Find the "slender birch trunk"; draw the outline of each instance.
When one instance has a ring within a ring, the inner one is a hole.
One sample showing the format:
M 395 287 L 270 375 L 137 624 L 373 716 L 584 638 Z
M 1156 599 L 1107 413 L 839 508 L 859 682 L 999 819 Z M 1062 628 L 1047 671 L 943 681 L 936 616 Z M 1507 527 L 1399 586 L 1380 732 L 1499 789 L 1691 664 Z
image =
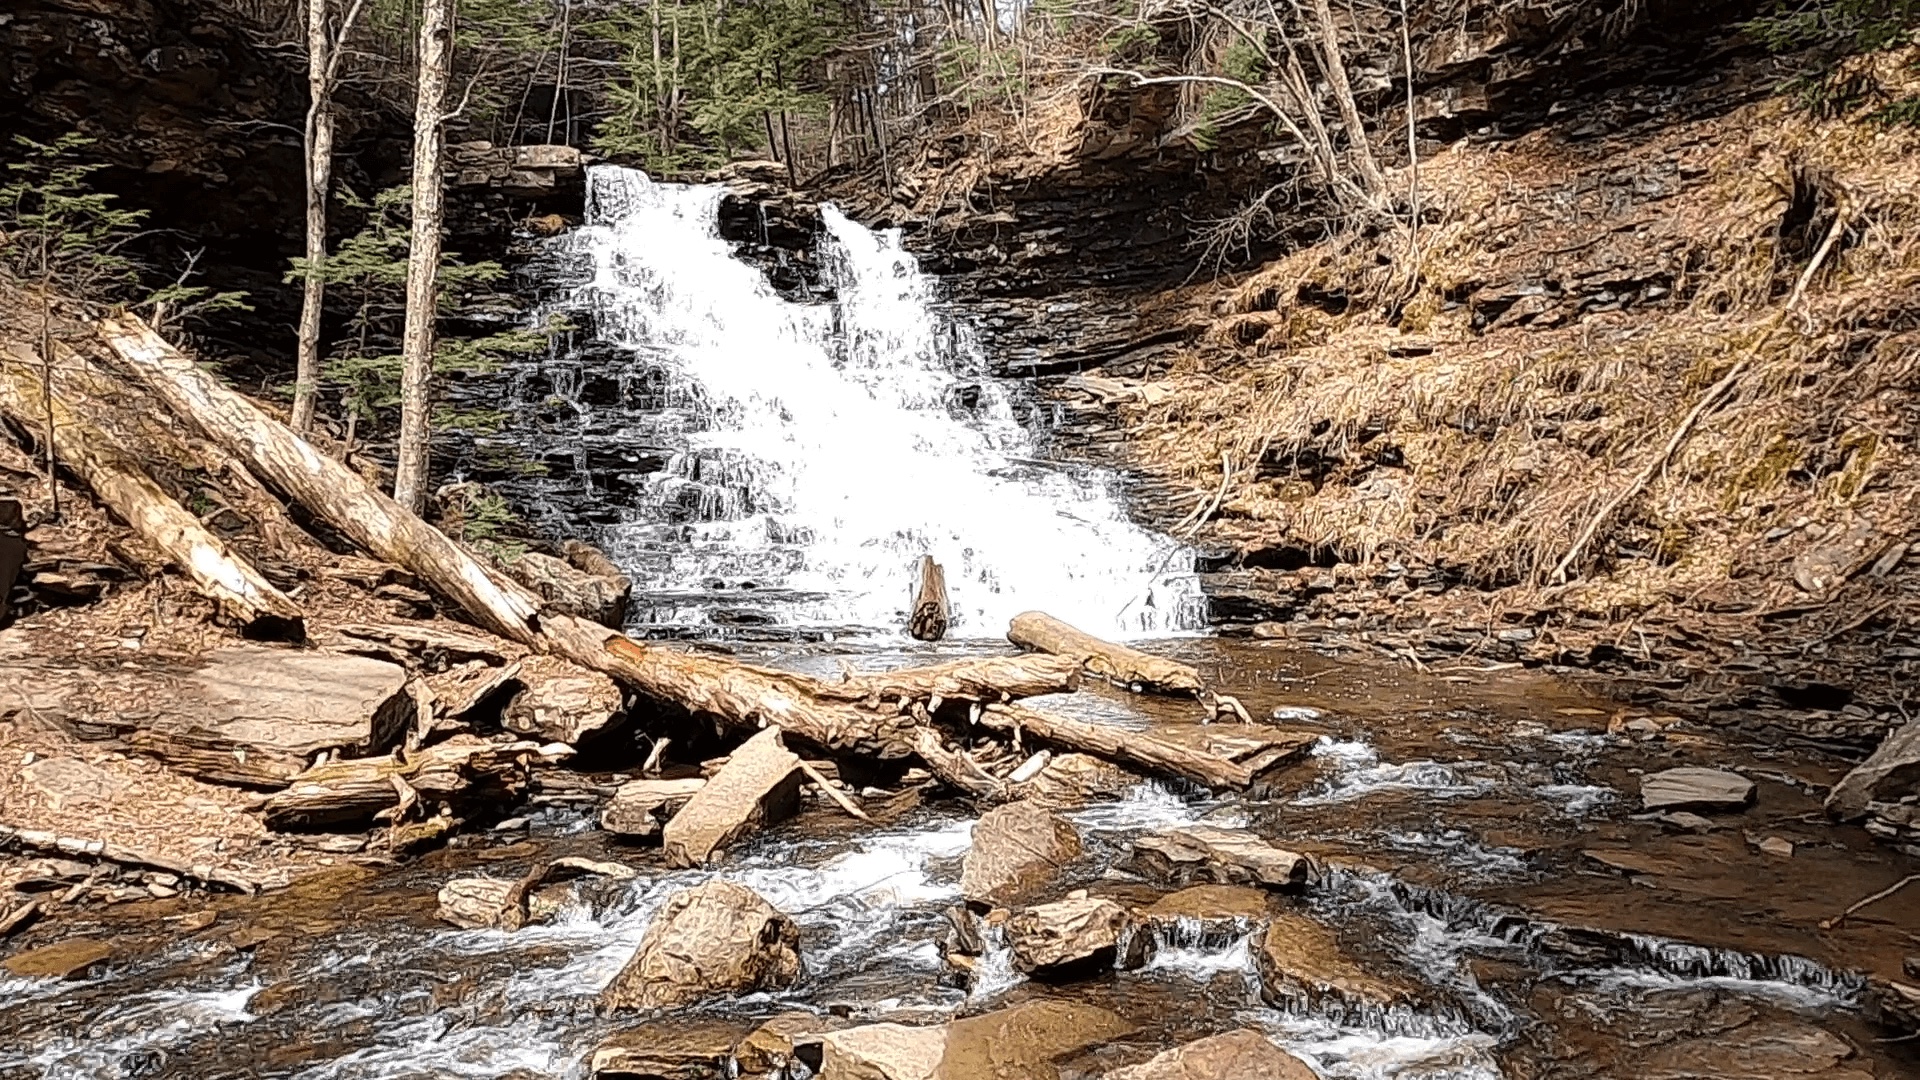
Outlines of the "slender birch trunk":
M 327 0 L 308 0 L 308 74 L 310 101 L 304 133 L 306 185 L 305 256 L 307 266 L 298 336 L 296 379 L 290 426 L 303 434 L 310 430 L 313 421 L 319 370 L 320 337 L 325 287 L 321 271 L 326 257 L 327 206 L 334 138 L 330 76 L 332 43 L 327 24 Z
M 400 426 L 394 497 L 403 507 L 418 514 L 424 508 L 430 470 L 430 409 L 437 298 L 437 278 L 441 254 L 442 195 L 441 128 L 452 62 L 454 0 L 424 0 L 420 27 L 412 183 L 411 238 L 406 294 Z

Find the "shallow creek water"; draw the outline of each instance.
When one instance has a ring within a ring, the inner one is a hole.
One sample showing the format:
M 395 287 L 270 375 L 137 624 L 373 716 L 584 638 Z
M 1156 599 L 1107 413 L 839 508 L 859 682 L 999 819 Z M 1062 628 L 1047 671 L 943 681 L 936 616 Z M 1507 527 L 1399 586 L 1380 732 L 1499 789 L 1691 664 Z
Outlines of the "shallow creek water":
M 1215 798 L 1154 785 L 1071 813 L 1088 850 L 1057 882 L 1140 904 L 1163 892 L 1113 870 L 1134 835 L 1192 821 L 1246 827 L 1325 859 L 1327 881 L 1297 902 L 1370 972 L 1417 982 L 1417 1004 L 1383 1011 L 1330 1000 L 1284 1009 L 1263 1003 L 1244 936 L 1167 940 L 1150 967 L 1046 986 L 1003 973 L 962 991 L 947 979 L 938 944 L 974 819 L 957 801 L 875 801 L 871 827 L 817 805 L 702 871 L 667 871 L 654 849 L 614 846 L 592 826 L 591 807 L 553 804 L 535 813 L 527 834 L 490 834 L 399 868 L 350 864 L 272 896 L 182 899 L 103 910 L 85 930 L 112 942 L 116 956 L 85 982 L 0 981 L 0 1076 L 582 1077 L 590 1048 L 636 1018 L 600 1015 L 594 996 L 627 959 L 667 894 L 715 874 L 753 887 L 800 923 L 807 974 L 792 990 L 717 1002 L 682 1016 L 745 1023 L 795 1008 L 926 1023 L 1042 996 L 1100 1004 L 1138 1025 L 1134 1034 L 1061 1063 L 1061 1077 L 1091 1077 L 1173 1043 L 1241 1025 L 1263 1028 L 1329 1078 L 1916 1076 L 1905 1047 L 1877 1043 L 1856 1012 L 1863 972 L 1897 970 L 1920 906 L 1899 898 L 1828 933 L 1817 922 L 1910 870 L 1892 856 L 1814 822 L 1818 803 L 1798 785 L 1831 776 L 1805 760 L 1694 734 L 1641 742 L 1605 731 L 1616 710 L 1542 678 L 1504 673 L 1415 674 L 1253 644 L 1191 638 L 1162 646 L 1196 663 L 1256 711 L 1323 736 L 1270 796 Z M 456 872 L 514 874 L 563 852 L 618 859 L 641 870 L 636 881 L 585 887 L 553 922 L 513 933 L 458 931 L 432 921 L 435 889 Z M 1746 768 L 1761 781 L 1757 806 L 1693 835 L 1635 819 L 1635 771 L 1694 761 Z M 1195 721 L 1195 706 L 1102 690 L 1040 703 L 1139 728 Z M 806 670 L 893 665 L 925 654 L 788 650 L 766 657 Z M 1647 858 L 1650 872 L 1627 877 L 1584 856 L 1590 850 L 1629 850 Z M 1751 842 L 1773 834 L 1797 843 L 1790 860 L 1760 853 Z M 171 920 L 212 907 L 216 923 L 185 933 Z

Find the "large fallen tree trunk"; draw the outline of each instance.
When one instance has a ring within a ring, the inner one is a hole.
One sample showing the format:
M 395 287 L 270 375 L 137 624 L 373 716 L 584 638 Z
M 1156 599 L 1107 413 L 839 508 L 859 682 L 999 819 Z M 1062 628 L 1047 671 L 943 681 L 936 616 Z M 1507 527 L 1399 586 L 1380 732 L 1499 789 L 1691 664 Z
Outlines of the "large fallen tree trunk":
M 215 380 L 136 317 L 124 315 L 100 322 L 102 338 L 177 414 L 199 425 L 212 440 L 228 449 L 267 481 L 379 557 L 404 568 L 437 587 L 488 628 L 512 640 L 530 644 L 537 636 L 540 601 L 532 593 L 489 572 L 479 561 L 432 526 L 370 486 L 344 464 L 322 454 L 294 432 Z
M 1007 637 L 1013 644 L 1034 651 L 1076 659 L 1090 673 L 1122 685 L 1178 694 L 1198 693 L 1203 686 L 1198 672 L 1194 667 L 1099 639 L 1042 612 L 1028 611 L 1012 619 Z
M 108 412 L 86 395 L 83 386 L 92 370 L 84 358 L 70 352 L 62 358 L 57 378 L 49 379 L 37 361 L 13 346 L 0 351 L 0 412 L 27 431 L 42 431 L 50 414 L 54 456 L 73 470 L 111 512 L 186 573 L 198 591 L 251 637 L 296 638 L 303 636 L 303 612 L 297 604 L 264 579 L 250 563 L 211 533 L 145 471 L 125 436 L 102 426 Z
M 835 700 L 863 702 L 874 708 L 902 700 L 930 702 L 929 711 L 937 711 L 941 702 L 971 702 L 992 703 L 1075 690 L 1079 683 L 1079 663 L 1074 658 L 1034 655 L 962 659 L 932 666 L 869 674 L 851 674 L 838 683 L 825 682 L 812 691 L 818 696 Z
M 1010 732 L 1017 730 L 1045 742 L 1155 774 L 1178 776 L 1212 789 L 1243 789 L 1252 782 L 1252 771 L 1247 767 L 1219 756 L 1187 748 L 1148 734 L 1041 712 L 1017 705 L 995 705 L 984 708 L 980 722 L 993 730 Z

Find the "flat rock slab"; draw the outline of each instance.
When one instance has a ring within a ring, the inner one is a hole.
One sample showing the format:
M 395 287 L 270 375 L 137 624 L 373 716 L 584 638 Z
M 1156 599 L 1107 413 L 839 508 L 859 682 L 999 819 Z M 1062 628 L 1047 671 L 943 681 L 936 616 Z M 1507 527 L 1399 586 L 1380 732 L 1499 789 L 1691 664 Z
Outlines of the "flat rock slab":
M 112 956 L 113 950 L 103 941 L 83 937 L 70 939 L 17 954 L 0 962 L 0 968 L 17 977 L 77 979 L 87 977 L 96 966 Z
M 1009 902 L 1048 879 L 1081 854 L 1081 843 L 1071 824 L 1032 801 L 1020 800 L 997 807 L 983 815 L 972 831 L 972 842 L 962 866 L 962 894 L 968 902 L 987 905 Z
M 640 779 L 627 782 L 620 787 L 602 811 L 600 821 L 602 829 L 629 840 L 652 838 L 661 835 L 663 817 L 674 815 L 706 785 L 706 778 L 695 777 L 678 779 Z
M 1111 1011 L 1094 1006 L 1055 1000 L 1037 1000 L 941 1025 L 918 1027 L 891 1023 L 871 1024 L 816 1036 L 822 1057 L 818 1080 L 1039 1080 L 1059 1076 L 1055 1061 L 1131 1033 L 1133 1025 Z
M 1698 810 L 1719 811 L 1743 809 L 1754 800 L 1755 784 L 1745 777 L 1728 771 L 1697 767 L 1680 767 L 1646 775 L 1641 782 L 1642 803 L 1646 810 Z
M 717 853 L 765 825 L 791 815 L 797 808 L 802 776 L 799 757 L 783 746 L 780 729 L 769 727 L 759 732 L 738 748 L 723 767 L 696 792 L 662 830 L 664 852 L 669 865 L 680 868 L 703 867 Z
M 1145 1063 L 1112 1071 L 1106 1074 L 1105 1080 L 1316 1080 L 1316 1073 L 1302 1061 L 1281 1049 L 1263 1034 L 1249 1028 L 1203 1039 L 1164 1051 Z
M 1829 794 L 1825 804 L 1829 814 L 1842 820 L 1853 820 L 1867 815 L 1870 804 L 1877 802 L 1897 802 L 1905 795 L 1920 792 L 1920 721 L 1909 721 L 1889 735 L 1868 759 L 1845 775 Z
M 1255 943 L 1255 968 L 1260 978 L 1263 996 L 1275 1005 L 1319 1002 L 1330 999 L 1347 1004 L 1385 1008 L 1414 1001 L 1418 990 L 1411 981 L 1377 976 L 1365 970 L 1345 952 L 1333 931 L 1306 916 L 1285 912 L 1268 915 L 1266 928 Z
M 347 758 L 377 754 L 397 742 L 415 716 L 415 702 L 405 690 L 408 675 L 400 665 L 357 655 L 240 645 L 215 650 L 202 665 L 171 678 L 159 674 L 147 690 L 158 717 L 126 736 L 134 748 L 164 761 L 184 773 L 220 782 L 263 787 L 282 786 L 326 750 Z
M 650 1021 L 612 1035 L 595 1047 L 588 1061 L 592 1080 L 727 1080 L 736 1046 L 754 1026 L 751 1021 L 710 1018 L 668 1018 Z
M 1279 890 L 1305 888 L 1317 878 L 1315 866 L 1308 856 L 1284 849 L 1250 832 L 1205 826 L 1187 826 L 1150 834 L 1135 840 L 1132 856 L 1133 867 L 1149 878 L 1171 884 L 1208 883 L 1250 885 Z

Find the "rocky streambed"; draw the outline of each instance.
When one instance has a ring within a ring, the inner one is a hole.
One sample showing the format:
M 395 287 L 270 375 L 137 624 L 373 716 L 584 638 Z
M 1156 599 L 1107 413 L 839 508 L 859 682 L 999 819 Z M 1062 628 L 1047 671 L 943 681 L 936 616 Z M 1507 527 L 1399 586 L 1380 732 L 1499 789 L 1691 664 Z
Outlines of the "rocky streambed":
M 1819 798 L 1845 767 L 1808 749 L 1755 747 L 1519 674 L 1358 666 L 1266 644 L 1189 639 L 1164 645 L 1261 719 L 1299 733 L 1297 756 L 1248 793 L 1223 797 L 1093 774 L 987 813 L 913 781 L 860 792 L 868 823 L 822 799 L 698 870 L 669 869 L 655 841 L 625 842 L 599 827 L 610 793 L 635 775 L 544 772 L 528 812 L 409 864 L 343 853 L 289 888 L 255 897 L 197 894 L 87 910 L 24 932 L 1 979 L 0 1076 L 691 1077 L 747 1075 L 1077 1077 L 1903 1077 L 1920 1066 L 1887 1019 L 1920 918 L 1920 894 L 1899 891 L 1836 922 L 1845 909 L 1913 872 L 1912 860 L 1822 821 Z M 1175 734 L 1199 722 L 1194 704 L 1105 690 L 1045 704 L 1127 729 Z M 450 881 L 522 882 L 545 869 L 517 898 L 519 929 L 459 929 L 441 917 Z M 900 656 L 785 650 L 759 658 L 806 670 L 888 665 Z

